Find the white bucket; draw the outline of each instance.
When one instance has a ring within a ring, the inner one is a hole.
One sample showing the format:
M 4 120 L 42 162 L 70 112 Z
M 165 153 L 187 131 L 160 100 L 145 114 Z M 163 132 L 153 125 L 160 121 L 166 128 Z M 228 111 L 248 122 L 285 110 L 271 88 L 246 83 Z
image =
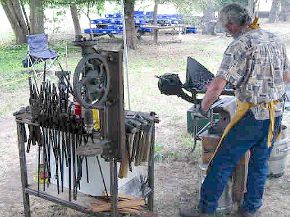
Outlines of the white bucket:
M 231 178 L 230 178 L 226 185 L 222 194 L 218 201 L 218 206 L 216 210 L 217 213 L 224 214 L 229 214 L 231 211 L 233 207 L 232 196 L 232 182 Z M 200 176 L 201 184 L 202 184 L 206 176 L 206 173 L 208 165 L 206 164 L 201 164 L 199 165 L 200 171 Z
M 284 174 L 287 162 L 287 158 L 289 149 L 289 144 L 290 140 L 288 137 L 287 139 L 286 131 L 287 127 L 283 125 L 281 134 L 280 139 L 275 142 L 269 159 L 269 176 L 272 177 L 279 177 L 283 175 Z

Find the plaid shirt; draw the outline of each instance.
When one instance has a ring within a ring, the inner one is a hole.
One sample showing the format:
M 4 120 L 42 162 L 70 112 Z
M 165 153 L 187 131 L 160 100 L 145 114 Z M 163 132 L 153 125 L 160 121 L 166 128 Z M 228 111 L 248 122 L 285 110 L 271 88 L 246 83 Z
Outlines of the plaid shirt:
M 224 56 L 216 77 L 220 77 L 226 80 L 235 86 L 235 94 L 238 99 L 243 102 L 250 102 L 256 104 L 251 109 L 257 120 L 262 120 L 269 119 L 269 111 L 264 108 L 263 104 L 274 100 L 280 100 L 282 101 L 275 106 L 275 117 L 282 115 L 284 106 L 282 99 L 285 92 L 285 85 L 283 79 L 283 75 L 288 72 L 288 61 L 285 46 L 276 35 L 261 29 L 251 30 L 241 35 L 230 44 L 224 53 Z

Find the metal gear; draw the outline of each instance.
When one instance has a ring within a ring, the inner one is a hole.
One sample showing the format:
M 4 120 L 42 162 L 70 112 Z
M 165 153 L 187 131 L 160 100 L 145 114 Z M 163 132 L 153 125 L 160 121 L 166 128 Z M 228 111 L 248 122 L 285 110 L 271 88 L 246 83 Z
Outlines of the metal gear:
M 96 53 L 95 54 L 91 54 L 83 57 L 79 62 L 75 70 L 74 76 L 73 80 L 74 94 L 77 100 L 80 104 L 86 108 L 97 108 L 101 106 L 106 102 L 110 86 L 110 76 L 108 64 L 106 59 L 102 56 Z

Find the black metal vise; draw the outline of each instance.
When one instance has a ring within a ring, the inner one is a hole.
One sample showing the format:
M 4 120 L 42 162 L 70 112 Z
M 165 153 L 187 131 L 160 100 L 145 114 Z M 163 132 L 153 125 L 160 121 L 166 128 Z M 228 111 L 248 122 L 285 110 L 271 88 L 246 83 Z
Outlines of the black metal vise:
M 201 101 L 197 99 L 196 95 L 199 93 L 206 93 L 207 85 L 212 81 L 214 77 L 213 73 L 212 73 L 196 60 L 190 57 L 187 58 L 186 82 L 183 85 L 178 75 L 179 74 L 175 74 L 167 73 L 161 76 L 155 76 L 159 79 L 158 83 L 158 87 L 161 93 L 167 95 L 175 95 L 187 101 L 198 105 Z M 229 95 L 233 95 L 234 91 L 233 85 L 227 84 L 222 94 Z M 189 96 L 184 90 L 189 91 L 193 96 Z

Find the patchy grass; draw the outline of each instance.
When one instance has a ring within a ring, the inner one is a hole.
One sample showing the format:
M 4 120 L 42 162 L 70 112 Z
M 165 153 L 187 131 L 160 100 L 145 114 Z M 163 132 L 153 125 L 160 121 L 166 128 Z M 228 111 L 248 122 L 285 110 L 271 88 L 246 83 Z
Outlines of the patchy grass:
M 180 143 L 182 147 L 190 149 L 191 148 L 193 148 L 194 139 L 193 139 L 192 135 L 187 133 L 188 134 L 183 134 L 179 139 L 179 143 Z
M 1 44 L 0 47 L 0 108 L 0 116 L 10 115 L 20 107 L 28 105 L 28 97 L 29 93 L 28 86 L 29 69 L 22 67 L 22 60 L 25 59 L 27 52 L 27 44 L 19 45 L 9 44 L 8 44 Z M 60 41 L 50 46 L 59 53 L 59 60 L 62 66 L 65 70 L 67 69 L 73 72 L 76 65 L 80 58 L 81 58 L 80 49 L 73 46 L 69 44 L 68 47 L 68 61 L 66 61 L 65 52 L 65 47 L 67 44 L 65 41 Z M 43 63 L 39 63 L 36 68 L 39 69 L 43 69 Z

